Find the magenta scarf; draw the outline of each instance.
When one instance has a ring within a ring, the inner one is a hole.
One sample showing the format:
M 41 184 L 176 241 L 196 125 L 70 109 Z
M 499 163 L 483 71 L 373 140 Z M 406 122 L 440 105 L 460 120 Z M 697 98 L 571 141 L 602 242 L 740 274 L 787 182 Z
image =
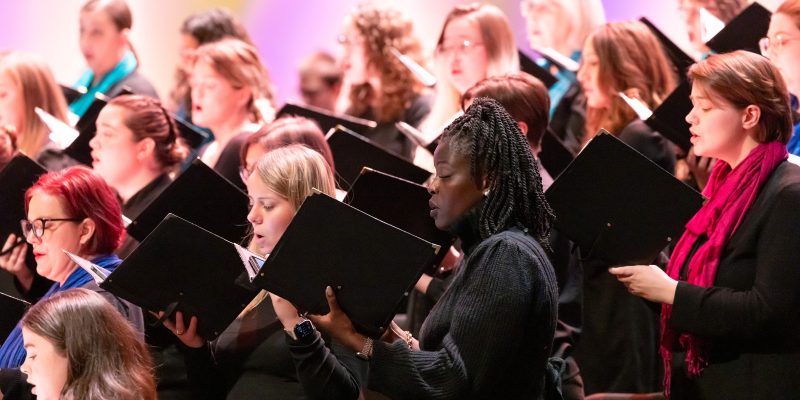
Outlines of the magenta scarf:
M 734 170 L 724 161 L 718 160 L 712 171 L 707 185 L 703 193 L 709 199 L 686 225 L 686 230 L 676 245 L 667 268 L 667 274 L 674 279 L 679 280 L 682 267 L 696 240 L 705 233 L 709 240 L 700 246 L 689 261 L 688 268 L 687 283 L 703 287 L 711 287 L 714 283 L 722 251 L 741 223 L 763 185 L 778 165 L 787 158 L 787 147 L 778 141 L 758 145 Z M 664 383 L 665 394 L 669 397 L 672 354 L 675 349 L 685 349 L 687 366 L 690 376 L 697 376 L 708 363 L 709 340 L 691 334 L 676 332 L 669 328 L 668 324 L 672 309 L 671 305 L 663 304 L 661 316 L 661 338 L 659 351 L 663 359 L 665 372 Z

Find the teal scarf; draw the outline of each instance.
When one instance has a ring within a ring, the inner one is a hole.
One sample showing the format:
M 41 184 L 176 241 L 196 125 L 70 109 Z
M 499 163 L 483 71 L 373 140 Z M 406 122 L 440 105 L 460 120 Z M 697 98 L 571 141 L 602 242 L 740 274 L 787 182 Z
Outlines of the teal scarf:
M 94 73 L 90 68 L 83 72 L 83 73 L 74 86 L 87 88 L 87 92 L 77 100 L 69 105 L 70 111 L 81 118 L 94 100 L 96 93 L 105 93 L 113 86 L 135 71 L 138 65 L 136 58 L 132 51 L 127 51 L 121 60 L 111 71 L 106 74 L 96 86 L 92 87 L 91 85 L 95 78 Z

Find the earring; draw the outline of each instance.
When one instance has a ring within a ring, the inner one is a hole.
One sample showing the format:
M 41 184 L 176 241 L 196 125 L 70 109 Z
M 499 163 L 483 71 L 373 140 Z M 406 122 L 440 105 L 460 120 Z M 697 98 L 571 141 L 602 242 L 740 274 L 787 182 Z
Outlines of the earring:
M 488 188 L 487 188 L 483 191 L 483 195 L 486 197 L 488 197 L 489 193 L 490 193 L 490 189 Z

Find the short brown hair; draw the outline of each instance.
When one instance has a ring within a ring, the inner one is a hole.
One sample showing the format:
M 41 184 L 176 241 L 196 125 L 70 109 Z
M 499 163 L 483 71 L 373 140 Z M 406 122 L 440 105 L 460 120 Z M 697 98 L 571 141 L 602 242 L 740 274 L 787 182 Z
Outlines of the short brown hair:
M 130 400 L 137 399 L 156 400 L 156 390 L 151 357 L 147 348 L 136 331 L 122 315 L 98 293 L 85 289 L 77 288 L 61 292 L 32 306 L 21 322 L 22 326 L 50 342 L 56 350 L 68 360 L 68 370 L 67 379 L 61 393 L 61 399 L 117 399 Z
M 779 141 L 786 144 L 793 133 L 792 116 L 788 90 L 779 70 L 767 59 L 754 53 L 740 50 L 730 53 L 714 55 L 693 65 L 688 72 L 689 78 L 704 89 L 711 91 L 713 95 L 723 99 L 739 109 L 752 105 L 759 107 L 761 114 L 759 121 L 760 128 L 753 139 L 760 143 Z
M 800 0 L 787 0 L 782 3 L 775 12 L 775 14 L 783 14 L 791 18 L 795 25 L 800 29 Z
M 529 144 L 536 148 L 540 146 L 542 138 L 548 126 L 550 101 L 547 89 L 540 80 L 524 72 L 500 76 L 490 77 L 481 81 L 466 91 L 462 97 L 462 109 L 466 109 L 466 103 L 478 97 L 488 97 L 497 100 L 516 121 L 525 123 L 528 129 L 526 134 Z

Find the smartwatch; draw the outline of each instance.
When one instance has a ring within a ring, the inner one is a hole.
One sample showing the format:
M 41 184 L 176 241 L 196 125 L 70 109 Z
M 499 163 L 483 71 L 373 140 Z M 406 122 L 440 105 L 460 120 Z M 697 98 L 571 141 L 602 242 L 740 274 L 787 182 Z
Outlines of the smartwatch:
M 302 342 L 307 342 L 314 334 L 316 330 L 314 326 L 310 320 L 304 319 L 303 321 L 295 325 L 292 332 L 295 340 Z

